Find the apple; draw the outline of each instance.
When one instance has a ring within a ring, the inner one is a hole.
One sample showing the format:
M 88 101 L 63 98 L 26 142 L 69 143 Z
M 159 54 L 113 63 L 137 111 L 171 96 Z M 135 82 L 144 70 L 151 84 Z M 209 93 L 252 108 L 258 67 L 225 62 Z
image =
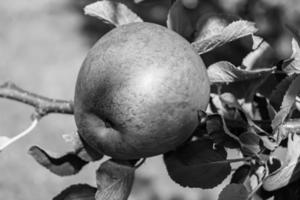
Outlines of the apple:
M 101 153 L 117 159 L 134 159 L 158 155 L 174 149 L 189 138 L 199 123 L 198 114 L 200 110 L 205 111 L 209 101 L 210 85 L 205 66 L 200 57 L 186 40 L 176 33 L 160 25 L 143 22 L 138 22 L 120 26 L 112 30 L 99 39 L 89 52 L 82 65 L 77 79 L 74 102 L 75 120 L 80 136 L 91 146 Z

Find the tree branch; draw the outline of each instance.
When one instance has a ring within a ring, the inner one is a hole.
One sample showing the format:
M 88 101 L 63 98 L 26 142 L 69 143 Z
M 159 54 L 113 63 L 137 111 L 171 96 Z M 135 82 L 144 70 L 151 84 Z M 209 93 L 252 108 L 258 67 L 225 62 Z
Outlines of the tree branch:
M 53 99 L 49 98 L 36 94 L 32 93 L 21 88 L 11 82 L 5 82 L 4 84 L 0 85 L 0 97 L 9 99 L 24 103 L 30 105 L 34 107 L 39 117 L 42 117 L 50 113 L 56 113 L 73 114 L 73 102 L 71 101 Z

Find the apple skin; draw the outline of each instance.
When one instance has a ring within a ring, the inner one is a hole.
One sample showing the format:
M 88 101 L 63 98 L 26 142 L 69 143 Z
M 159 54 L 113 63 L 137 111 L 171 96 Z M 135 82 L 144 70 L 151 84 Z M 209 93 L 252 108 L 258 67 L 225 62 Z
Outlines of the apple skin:
M 210 85 L 205 66 L 200 57 L 186 40 L 176 33 L 160 25 L 143 22 L 124 25 L 116 28 L 106 34 L 92 47 L 82 65 L 77 79 L 74 102 L 75 120 L 79 133 L 85 141 L 99 152 L 117 159 L 134 159 L 158 155 L 174 149 L 189 138 L 198 124 L 198 110 L 206 110 L 209 101 Z

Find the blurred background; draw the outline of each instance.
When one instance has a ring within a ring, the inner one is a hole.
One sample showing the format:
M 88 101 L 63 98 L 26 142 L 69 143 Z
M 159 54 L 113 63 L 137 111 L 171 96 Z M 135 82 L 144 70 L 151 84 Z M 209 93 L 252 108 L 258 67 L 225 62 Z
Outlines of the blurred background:
M 0 2 L 0 83 L 10 80 L 23 88 L 42 95 L 53 98 L 72 100 L 74 93 L 74 87 L 78 70 L 88 50 L 95 41 L 112 28 L 96 19 L 83 15 L 83 7 L 94 1 L 88 0 L 62 0 L 58 1 L 46 0 L 11 0 Z M 87 183 L 95 186 L 95 170 L 99 167 L 99 162 L 88 165 L 78 175 L 69 177 L 58 177 L 37 164 L 27 153 L 30 146 L 37 145 L 54 153 L 61 154 L 72 149 L 71 145 L 66 143 L 62 138 L 62 134 L 72 134 L 76 129 L 73 116 L 53 114 L 42 119 L 33 133 L 8 148 L 0 154 L 0 199 L 20 199 L 29 200 L 51 199 L 69 185 L 77 183 Z M 259 33 L 273 46 L 279 58 L 286 58 L 290 52 L 290 36 L 284 29 L 284 23 L 296 24 L 300 28 L 300 0 L 266 0 L 262 1 L 256 0 L 210 0 L 220 7 L 216 11 L 229 12 L 255 22 L 260 29 Z M 145 164 L 138 170 L 134 188 L 130 200 L 201 200 L 216 199 L 220 188 L 213 190 L 189 189 L 181 187 L 171 181 L 168 175 L 160 157 L 148 159 Z M 0 135 L 14 136 L 30 124 L 30 116 L 33 111 L 32 107 L 0 98 Z M 165 25 L 170 1 L 166 0 L 147 0 L 137 5 L 128 0 L 122 0 L 127 5 L 145 20 Z M 230 56 L 237 56 L 233 52 Z

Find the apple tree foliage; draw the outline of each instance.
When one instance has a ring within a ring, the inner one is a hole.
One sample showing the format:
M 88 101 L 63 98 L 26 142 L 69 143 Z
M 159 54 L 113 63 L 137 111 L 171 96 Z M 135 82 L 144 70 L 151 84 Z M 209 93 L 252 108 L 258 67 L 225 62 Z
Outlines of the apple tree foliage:
M 171 2 L 166 23 L 168 28 L 178 33 L 188 40 L 197 53 L 205 60 L 214 56 L 219 52 L 228 53 L 228 47 L 239 43 L 243 46 L 248 45 L 249 52 L 240 59 L 240 63 L 233 63 L 226 59 L 218 59 L 213 62 L 209 59 L 207 70 L 211 84 L 210 103 L 205 113 L 199 113 L 199 124 L 192 137 L 186 142 L 175 150 L 165 153 L 163 157 L 170 179 L 184 187 L 208 189 L 223 184 L 224 188 L 219 195 L 219 200 L 232 200 L 265 199 L 272 197 L 277 200 L 286 199 L 300 199 L 300 95 L 300 31 L 292 25 L 286 25 L 286 31 L 292 35 L 291 43 L 292 53 L 289 57 L 281 59 L 276 58 L 268 63 L 265 55 L 275 53 L 271 45 L 260 35 L 255 23 L 222 13 L 218 7 L 215 13 L 211 11 L 211 1 L 192 1 L 176 0 Z M 97 188 L 86 184 L 77 184 L 69 187 L 53 198 L 57 200 L 126 200 L 130 194 L 136 168 L 143 164 L 143 160 L 130 160 L 124 161 L 109 159 L 102 163 L 96 173 Z M 51 155 L 36 145 L 29 149 L 29 153 L 38 163 L 59 176 L 67 176 L 76 174 L 88 163 L 102 159 L 104 157 L 86 145 L 78 134 L 66 136 L 66 140 L 73 143 L 74 150 L 60 156 Z M 50 113 L 60 113 L 73 114 L 73 103 L 62 100 L 54 100 L 34 94 L 20 88 L 12 83 L 4 83 L 0 88 L 0 97 L 20 101 L 35 107 L 35 113 L 32 117 L 33 121 L 30 127 L 16 137 L 10 138 L 4 136 L 0 137 L 0 151 L 32 130 L 40 118 Z M 95 17 L 115 27 L 130 23 L 144 21 L 124 4 L 115 1 L 103 0 L 86 6 L 84 10 L 85 14 Z M 282 157 L 277 153 L 279 149 L 284 152 Z M 237 152 L 234 156 L 229 152 Z M 137 4 L 144 0 L 138 0 Z

